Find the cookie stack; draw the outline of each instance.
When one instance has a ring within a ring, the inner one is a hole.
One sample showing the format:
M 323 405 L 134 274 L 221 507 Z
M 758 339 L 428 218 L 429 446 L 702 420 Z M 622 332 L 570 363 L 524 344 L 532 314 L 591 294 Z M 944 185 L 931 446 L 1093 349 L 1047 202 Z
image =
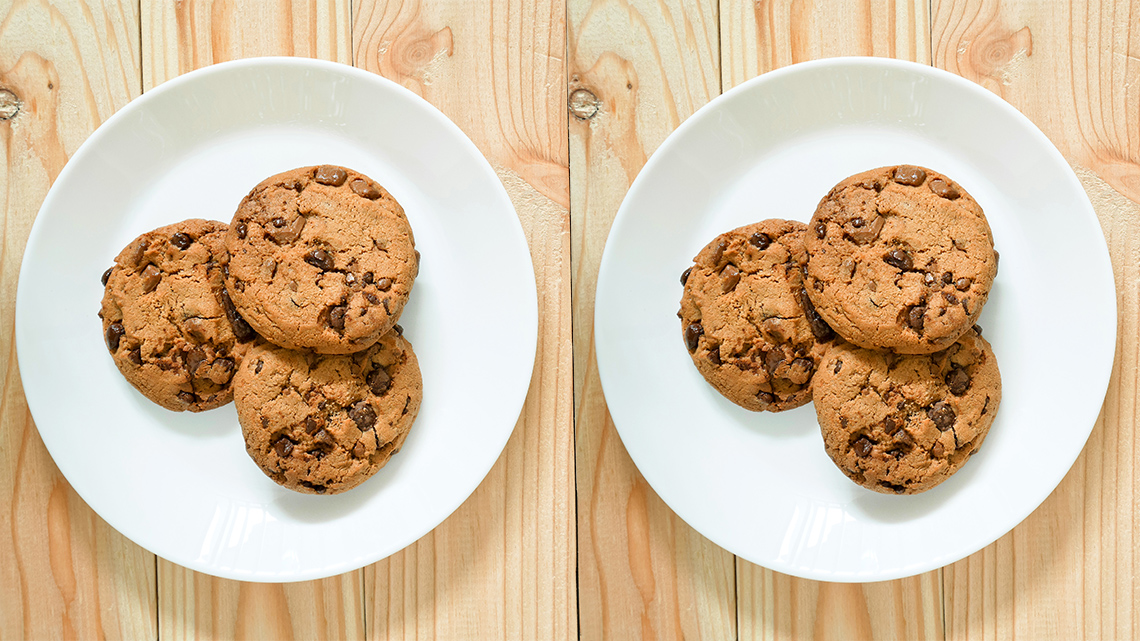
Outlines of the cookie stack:
M 700 252 L 682 276 L 681 316 L 684 342 L 698 370 L 723 396 L 749 410 L 783 411 L 814 401 L 827 455 L 852 481 L 877 492 L 907 494 L 925 491 L 947 479 L 980 447 L 1001 402 L 1000 376 L 992 349 L 975 323 L 985 303 L 998 268 L 993 236 L 981 207 L 959 184 L 929 169 L 907 165 L 878 168 L 843 179 L 821 201 L 809 224 L 769 219 L 721 234 Z
M 366 176 L 342 167 L 326 165 L 288 171 L 263 180 L 242 200 L 230 225 L 204 220 L 188 220 L 143 234 L 124 249 L 103 277 L 105 289 L 101 314 L 107 346 L 124 377 L 149 399 L 173 411 L 204 411 L 234 400 L 249 456 L 277 483 L 302 493 L 333 494 L 353 488 L 371 476 L 399 450 L 418 412 L 423 389 L 417 360 L 397 321 L 407 301 L 420 265 L 412 231 L 402 208 L 388 192 Z

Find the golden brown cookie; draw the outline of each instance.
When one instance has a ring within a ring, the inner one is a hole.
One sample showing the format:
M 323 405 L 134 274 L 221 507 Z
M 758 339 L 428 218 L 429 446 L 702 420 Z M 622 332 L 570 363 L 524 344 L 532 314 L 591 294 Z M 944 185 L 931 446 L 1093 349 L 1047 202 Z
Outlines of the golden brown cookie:
M 684 289 L 681 302 L 682 335 L 694 363 L 706 380 L 726 398 L 751 411 L 781 411 L 801 406 L 811 399 L 811 379 L 833 333 L 814 311 L 803 289 L 801 270 L 805 257 L 803 243 L 805 225 L 799 222 L 771 219 L 725 232 L 706 245 L 694 259 L 695 264 L 682 274 Z
M 245 349 L 244 343 L 256 335 L 232 308 L 227 308 L 220 259 L 226 227 L 225 223 L 194 219 L 146 232 L 130 243 L 115 259 L 115 265 L 103 274 L 104 294 L 100 313 L 106 344 L 123 376 L 146 397 L 171 411 L 203 411 L 227 404 L 232 398 L 231 379 Z
M 366 350 L 349 355 L 319 355 L 311 352 L 288 350 L 263 341 L 251 348 L 234 379 L 235 405 L 249 455 L 270 478 L 287 488 L 303 493 L 334 494 L 349 490 L 372 476 L 400 449 L 417 414 L 423 394 L 419 365 L 410 345 L 403 337 L 398 325 Z
M 264 180 L 241 201 L 225 240 L 230 258 L 227 267 L 227 286 L 234 304 L 250 325 L 269 341 L 284 347 L 336 354 L 352 353 L 367 348 L 396 324 L 418 272 L 419 255 L 404 211 L 387 191 L 362 174 L 341 167 L 326 165 L 287 171 Z
M 990 346 L 974 328 L 945 350 L 927 355 L 900 355 L 889 352 L 868 350 L 840 341 L 826 355 L 814 380 L 814 402 L 827 454 L 846 475 L 861 486 L 883 493 L 913 494 L 930 489 L 950 477 L 979 449 L 991 426 L 1001 401 L 1001 382 L 997 362 Z
M 809 225 L 805 241 L 808 257 L 806 276 L 807 291 L 819 313 L 841 337 L 863 347 L 909 354 L 932 353 L 946 348 L 975 323 L 985 303 L 998 269 L 991 230 L 980 206 L 960 185 L 929 169 L 906 165 L 869 170 L 843 180 L 822 199 Z

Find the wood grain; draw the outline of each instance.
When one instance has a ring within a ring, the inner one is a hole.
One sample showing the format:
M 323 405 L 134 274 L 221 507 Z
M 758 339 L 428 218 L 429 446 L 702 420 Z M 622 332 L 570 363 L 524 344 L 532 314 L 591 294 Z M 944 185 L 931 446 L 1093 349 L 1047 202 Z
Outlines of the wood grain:
M 930 64 L 930 53 L 928 4 L 926 0 L 721 0 L 721 30 L 722 76 L 726 90 L 762 73 L 798 62 L 837 56 L 873 56 L 897 58 Z
M 617 208 L 646 159 L 682 121 L 720 92 L 717 3 L 697 0 L 640 1 L 570 0 L 568 29 L 570 78 L 572 204 L 572 256 L 574 279 L 575 392 L 576 414 L 580 625 L 583 639 L 727 639 L 736 637 L 733 557 L 688 527 L 660 500 L 634 467 L 611 422 L 597 372 L 593 340 L 594 293 L 602 250 Z
M 845 55 L 887 56 L 929 63 L 929 12 L 926 0 L 819 0 L 808 2 L 724 0 L 721 5 L 721 57 L 725 89 L 767 71 L 806 60 Z M 938 571 L 899 581 L 860 585 L 838 585 L 797 579 L 736 559 L 740 639 L 854 639 L 858 638 L 933 639 L 943 636 L 941 579 Z
M 1100 218 L 1112 260 L 1118 296 L 1118 338 L 1115 365 L 1100 418 L 1080 458 L 1050 497 L 1024 522 L 992 546 L 945 569 L 947 632 L 952 639 L 1026 638 L 1128 639 L 1140 636 L 1140 555 L 1135 552 L 1140 532 L 1136 505 L 1140 474 L 1137 464 L 1136 413 L 1140 292 L 1140 148 L 1140 60 L 1137 55 L 1139 5 L 1135 2 L 1070 0 L 1059 2 L 934 0 L 932 12 L 934 64 L 975 81 L 1009 101 L 1038 125 L 1074 166 Z
M 258 56 L 298 56 L 352 63 L 350 0 L 183 0 L 176 2 L 157 0 L 141 0 L 143 55 L 143 85 L 145 91 L 166 80 L 198 68 L 225 61 Z
M 20 263 L 32 223 L 48 189 L 72 153 L 101 122 L 141 92 L 137 10 L 135 4 L 96 1 L 83 5 L 36 2 L 0 2 L 0 295 L 0 465 L 0 621 L 0 638 L 154 638 L 156 631 L 154 556 L 134 545 L 96 516 L 70 487 L 51 460 L 32 421 L 23 393 L 14 346 L 14 304 Z
M 574 597 L 574 489 L 572 411 L 568 189 L 565 97 L 564 12 L 562 3 L 531 0 L 487 0 L 459 3 L 412 2 L 358 2 L 355 6 L 353 38 L 356 65 L 397 81 L 436 105 L 465 131 L 495 168 L 513 201 L 529 243 L 537 281 L 539 308 L 539 346 L 533 377 L 522 415 L 502 456 L 474 494 L 446 521 L 415 544 L 368 569 L 366 589 L 370 606 L 369 639 L 567 639 L 577 637 Z
M 238 58 L 262 55 L 301 55 L 350 63 L 351 14 L 348 0 L 278 0 L 273 2 L 192 0 L 174 3 L 145 0 L 142 4 L 141 27 L 144 88 L 149 89 L 177 75 L 207 65 Z M 163 639 L 201 638 L 330 639 L 364 637 L 363 570 L 323 580 L 281 585 L 241 583 L 198 574 L 159 558 L 158 573 L 159 633 Z

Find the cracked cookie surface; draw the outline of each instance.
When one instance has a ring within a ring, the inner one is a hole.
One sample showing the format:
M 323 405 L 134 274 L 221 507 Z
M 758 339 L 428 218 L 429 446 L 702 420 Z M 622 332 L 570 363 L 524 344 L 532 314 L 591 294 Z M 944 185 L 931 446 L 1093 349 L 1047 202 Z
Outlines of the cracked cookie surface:
M 681 277 L 684 288 L 681 303 L 682 336 L 695 366 L 709 383 L 730 401 L 752 411 L 780 411 L 798 407 L 810 401 L 812 376 L 833 335 L 831 329 L 815 314 L 803 290 L 801 269 L 805 258 L 803 241 L 804 223 L 772 219 L 725 232 L 704 247 Z
M 349 490 L 372 476 L 400 449 L 416 417 L 422 397 L 422 383 L 418 363 L 410 345 L 404 338 L 398 325 L 366 350 L 348 355 L 321 355 L 306 351 L 293 351 L 262 341 L 250 349 L 234 379 L 235 405 L 249 455 L 264 473 L 280 485 L 299 492 L 315 494 L 335 494 Z
M 232 398 L 231 380 L 248 342 L 256 335 L 227 302 L 220 261 L 224 252 L 223 239 L 227 226 L 220 222 L 192 219 L 147 232 L 134 240 L 115 258 L 115 265 L 104 273 L 104 293 L 100 312 L 106 345 L 122 375 L 147 398 L 171 411 L 205 411 L 228 403 Z
M 1001 402 L 1001 383 L 997 362 L 990 346 L 976 327 L 968 331 L 946 350 L 926 355 L 904 355 L 864 349 L 844 342 L 837 343 L 826 355 L 815 378 L 813 398 L 827 453 L 840 470 L 858 484 L 881 493 L 913 494 L 930 489 L 950 477 L 979 449 L 992 424 Z
M 851 176 L 838 184 L 821 201 L 808 227 L 805 242 L 808 258 L 805 280 L 807 291 L 819 314 L 845 339 L 863 347 L 909 354 L 932 353 L 946 348 L 973 325 L 987 299 L 998 268 L 991 230 L 980 206 L 961 186 L 940 174 L 921 167 L 901 165 L 876 169 Z
M 366 176 L 344 167 L 326 165 L 300 168 L 273 176 L 256 185 L 239 206 L 225 240 L 229 256 L 226 280 L 234 304 L 250 325 L 268 340 L 282 347 L 311 349 L 320 353 L 348 354 L 365 349 L 390 330 L 398 320 L 418 272 L 419 255 L 414 246 L 414 237 L 402 208 L 389 193 Z

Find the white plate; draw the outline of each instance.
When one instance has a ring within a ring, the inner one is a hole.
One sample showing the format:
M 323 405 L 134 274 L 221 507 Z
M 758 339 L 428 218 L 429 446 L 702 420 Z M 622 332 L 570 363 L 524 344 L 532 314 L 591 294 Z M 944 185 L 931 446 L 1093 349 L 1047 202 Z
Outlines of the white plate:
M 374 74 L 338 64 L 297 58 L 264 58 L 216 65 L 179 77 L 141 96 L 113 116 L 84 143 L 57 178 L 35 221 L 24 256 L 17 295 L 16 336 L 20 369 L 29 406 L 48 450 L 72 486 L 99 515 L 133 541 L 171 561 L 215 576 L 251 581 L 302 581 L 350 571 L 396 552 L 432 529 L 464 501 L 493 465 L 514 428 L 529 385 L 537 342 L 537 301 L 533 267 L 519 221 L 501 183 L 479 151 L 449 119 L 413 93 Z M 149 402 L 123 380 L 105 349 L 97 314 L 103 292 L 98 279 L 120 249 L 141 232 L 193 216 L 229 221 L 243 195 L 264 177 L 296 166 L 335 163 L 362 171 L 384 185 L 405 208 L 424 261 L 401 322 L 422 367 L 424 396 L 421 412 L 400 454 L 361 487 L 337 496 L 305 496 L 276 486 L 247 456 L 232 405 L 202 414 L 172 413 Z
M 635 181 L 617 215 L 601 262 L 596 301 L 596 349 L 602 384 L 615 425 L 632 458 L 649 483 L 680 517 L 715 543 L 752 562 L 789 574 L 828 581 L 878 581 L 915 574 L 951 563 L 989 544 L 1029 515 L 1059 483 L 1083 447 L 1103 402 L 1114 354 L 1116 323 L 1114 282 L 1105 241 L 1089 201 L 1063 157 L 1030 121 L 993 94 L 957 76 L 922 65 L 888 60 L 854 58 L 805 63 L 763 75 L 717 98 L 682 124 L 655 153 Z M 926 165 L 957 179 L 985 208 L 1001 255 L 1000 272 L 980 322 L 997 355 L 1003 379 L 1003 405 L 983 448 L 957 475 L 927 493 L 911 496 L 883 496 L 850 483 L 826 456 L 812 405 L 781 414 L 754 414 L 731 404 L 705 383 L 688 358 L 676 315 L 682 290 L 678 278 L 702 246 L 722 231 L 772 216 L 808 221 L 821 197 L 842 178 L 865 169 L 902 162 Z M 1075 332 L 1079 333 L 1080 357 L 1066 356 Z

